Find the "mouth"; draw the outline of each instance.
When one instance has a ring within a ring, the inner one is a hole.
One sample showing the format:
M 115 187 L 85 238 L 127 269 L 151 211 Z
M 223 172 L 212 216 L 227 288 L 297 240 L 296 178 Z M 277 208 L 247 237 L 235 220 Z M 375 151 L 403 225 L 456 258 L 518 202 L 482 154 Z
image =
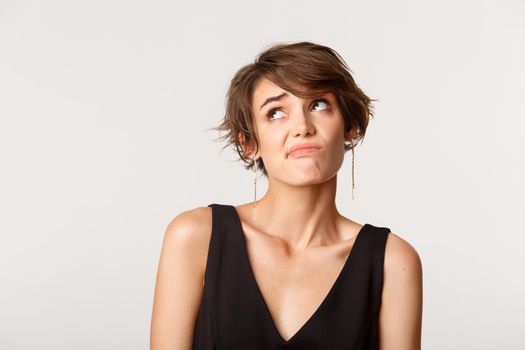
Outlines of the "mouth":
M 310 147 L 302 147 L 294 150 L 289 153 L 288 156 L 290 158 L 297 158 L 305 156 L 313 155 L 319 153 L 321 150 L 321 148 L 317 146 L 312 146 Z

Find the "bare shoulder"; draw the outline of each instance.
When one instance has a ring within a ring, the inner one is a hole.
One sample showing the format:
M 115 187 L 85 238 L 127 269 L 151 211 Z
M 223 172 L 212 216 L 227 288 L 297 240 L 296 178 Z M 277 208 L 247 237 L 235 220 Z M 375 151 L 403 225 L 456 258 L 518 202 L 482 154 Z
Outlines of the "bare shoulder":
M 422 283 L 422 263 L 418 252 L 412 245 L 396 233 L 389 232 L 385 248 L 384 267 L 384 279 L 383 296 L 390 296 L 390 294 L 395 293 L 395 289 L 404 287 L 409 288 L 418 289 Z
M 172 219 L 166 228 L 158 266 L 154 297 L 151 320 L 150 341 L 150 349 L 154 350 L 167 349 L 187 349 L 191 348 L 193 334 L 203 290 L 204 274 L 209 240 L 211 236 L 211 207 L 200 207 L 182 212 Z
M 202 271 L 204 273 L 205 261 L 211 236 L 212 224 L 212 215 L 210 207 L 198 207 L 181 212 L 169 222 L 164 235 L 164 244 L 168 249 L 177 247 L 185 250 L 192 256 L 198 257 L 202 264 Z
M 198 207 L 181 212 L 170 221 L 166 230 L 166 236 L 175 236 L 183 238 L 191 239 L 200 234 L 198 233 L 204 234 L 207 228 L 211 228 L 211 222 L 212 220 L 210 207 Z
M 385 250 L 383 283 L 382 300 L 379 319 L 380 325 L 380 337 L 381 349 L 388 350 L 406 349 L 417 350 L 421 348 L 421 338 L 423 295 L 423 276 L 421 259 L 415 248 L 398 234 L 390 232 L 388 235 Z
M 408 242 L 396 233 L 390 232 L 388 235 L 385 250 L 384 268 L 385 274 L 394 274 L 411 269 L 412 273 L 416 272 L 422 268 L 420 257 L 416 249 Z

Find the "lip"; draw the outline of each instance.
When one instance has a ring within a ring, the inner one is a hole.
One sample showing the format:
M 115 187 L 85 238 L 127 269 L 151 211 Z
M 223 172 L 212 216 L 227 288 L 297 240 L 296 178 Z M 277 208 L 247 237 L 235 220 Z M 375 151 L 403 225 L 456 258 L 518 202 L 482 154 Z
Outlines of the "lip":
M 304 144 L 299 144 L 294 146 L 289 150 L 288 155 L 290 157 L 314 153 L 316 153 L 322 148 L 319 144 L 313 143 L 302 143 Z

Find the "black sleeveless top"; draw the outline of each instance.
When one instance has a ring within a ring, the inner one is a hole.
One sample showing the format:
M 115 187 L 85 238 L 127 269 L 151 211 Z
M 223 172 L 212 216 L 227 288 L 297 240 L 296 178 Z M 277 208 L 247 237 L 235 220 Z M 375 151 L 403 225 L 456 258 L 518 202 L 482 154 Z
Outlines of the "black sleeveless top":
M 379 348 L 378 318 L 382 292 L 384 253 L 389 229 L 366 224 L 360 230 L 341 271 L 329 292 L 318 308 L 300 329 L 286 342 L 277 330 L 257 284 L 249 261 L 241 222 L 235 207 L 231 205 L 219 204 L 210 204 L 212 211 L 212 230 L 207 259 L 204 281 L 204 290 L 195 326 L 193 341 L 193 350 L 271 350 L 275 349 L 328 350 L 366 350 Z

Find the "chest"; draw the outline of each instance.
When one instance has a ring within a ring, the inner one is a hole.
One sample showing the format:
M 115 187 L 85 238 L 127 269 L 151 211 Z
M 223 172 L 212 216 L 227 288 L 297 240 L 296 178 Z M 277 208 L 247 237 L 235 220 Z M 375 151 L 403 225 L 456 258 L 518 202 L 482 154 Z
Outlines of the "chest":
M 247 237 L 245 247 L 249 276 L 253 279 L 255 291 L 259 294 L 275 329 L 283 340 L 288 341 L 311 319 L 329 295 L 340 276 L 353 246 L 353 241 L 326 248 L 322 247 L 297 256 L 290 257 L 282 246 L 260 238 L 253 238 Z
M 360 228 L 358 234 L 343 242 L 305 253 L 293 254 L 270 241 L 253 239 L 248 230 L 244 230 L 233 206 L 212 205 L 215 222 L 213 226 L 206 265 L 204 291 L 194 332 L 194 350 L 229 349 L 271 350 L 342 349 L 378 350 L 378 323 L 377 318 L 380 302 L 382 279 L 382 253 L 387 232 L 367 224 Z

